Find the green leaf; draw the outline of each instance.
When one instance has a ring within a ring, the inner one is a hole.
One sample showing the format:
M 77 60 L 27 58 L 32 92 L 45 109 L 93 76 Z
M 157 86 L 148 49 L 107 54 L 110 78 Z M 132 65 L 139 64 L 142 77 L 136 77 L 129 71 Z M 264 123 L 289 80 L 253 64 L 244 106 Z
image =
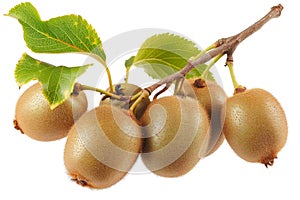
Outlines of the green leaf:
M 85 72 L 87 68 L 92 65 L 88 65 L 77 67 L 73 67 L 71 68 L 63 66 L 54 66 L 50 64 L 37 60 L 31 57 L 25 53 L 19 61 L 16 67 L 15 72 L 15 78 L 19 86 L 20 87 L 25 84 L 32 80 L 38 80 L 42 85 L 42 89 L 44 95 L 48 101 L 51 109 L 53 109 L 65 101 L 69 97 L 73 90 L 74 85 L 77 78 L 78 77 Z
M 130 58 L 125 61 L 125 67 L 128 69 L 130 69 L 132 66 L 134 62 L 135 56 L 131 56 Z
M 101 41 L 96 32 L 88 22 L 80 16 L 76 15 L 69 15 L 53 18 L 47 21 L 42 21 L 38 12 L 34 6 L 28 2 L 26 3 L 22 3 L 11 9 L 7 15 L 16 18 L 22 25 L 24 32 L 24 39 L 27 45 L 33 52 L 40 53 L 68 53 L 73 52 L 86 53 L 90 53 L 100 59 L 100 62 L 105 63 L 106 58 Z
M 142 45 L 135 58 L 133 63 L 135 66 L 143 68 L 148 75 L 155 79 L 161 79 L 178 71 L 185 67 L 189 59 L 193 56 L 197 55 L 202 51 L 197 48 L 195 43 L 180 36 L 168 33 L 164 33 L 162 34 L 154 35 L 146 40 Z M 202 65 L 196 68 L 187 74 L 187 78 L 200 77 L 201 73 L 206 65 Z M 212 75 L 209 76 L 212 77 Z

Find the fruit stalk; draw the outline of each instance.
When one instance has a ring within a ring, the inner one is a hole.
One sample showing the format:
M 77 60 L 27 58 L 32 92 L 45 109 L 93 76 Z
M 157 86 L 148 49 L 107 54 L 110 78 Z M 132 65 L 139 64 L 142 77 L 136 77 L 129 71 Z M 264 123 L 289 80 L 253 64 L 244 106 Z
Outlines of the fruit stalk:
M 128 99 L 121 96 L 115 94 L 101 89 L 90 86 L 84 85 L 80 85 L 82 84 L 77 83 L 74 88 L 76 94 L 79 91 L 87 90 L 99 92 L 101 94 L 103 94 L 115 99 L 122 100 L 126 100 Z
M 227 62 L 226 64 L 229 70 L 232 81 L 234 88 L 235 89 L 239 87 L 240 86 L 237 81 L 236 78 L 233 67 L 233 63 L 231 62 Z

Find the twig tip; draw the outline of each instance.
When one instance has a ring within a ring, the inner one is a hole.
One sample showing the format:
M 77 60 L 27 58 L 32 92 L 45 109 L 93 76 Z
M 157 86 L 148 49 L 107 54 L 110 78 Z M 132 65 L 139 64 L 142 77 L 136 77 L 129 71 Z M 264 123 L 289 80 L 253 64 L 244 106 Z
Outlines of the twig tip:
M 282 4 L 278 4 L 277 6 L 273 6 L 271 9 L 272 11 L 275 10 L 277 11 L 277 16 L 279 17 L 280 16 L 282 11 L 284 7 L 283 8 Z

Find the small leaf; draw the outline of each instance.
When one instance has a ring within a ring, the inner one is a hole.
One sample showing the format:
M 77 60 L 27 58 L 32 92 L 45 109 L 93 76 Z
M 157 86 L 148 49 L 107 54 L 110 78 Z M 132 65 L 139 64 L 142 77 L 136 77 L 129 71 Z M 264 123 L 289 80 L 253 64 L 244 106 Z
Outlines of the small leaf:
M 25 84 L 32 80 L 38 80 L 42 85 L 42 89 L 44 95 L 48 101 L 51 109 L 53 109 L 65 101 L 69 97 L 73 90 L 74 85 L 77 78 L 78 77 L 85 72 L 87 68 L 92 65 L 88 65 L 77 67 L 73 67 L 71 68 L 63 66 L 54 66 L 50 64 L 37 60 L 31 57 L 25 53 L 19 61 L 16 67 L 15 72 L 15 78 L 19 86 L 20 87 Z
M 130 58 L 125 61 L 125 67 L 128 69 L 132 67 L 135 57 L 136 56 L 131 56 Z
M 88 22 L 80 16 L 76 15 L 69 15 L 53 18 L 47 21 L 42 21 L 38 12 L 34 6 L 28 2 L 26 3 L 22 3 L 16 6 L 9 11 L 8 16 L 18 19 L 22 26 L 24 31 L 24 39 L 27 45 L 33 52 L 40 53 L 68 53 L 72 52 L 89 53 L 100 58 L 100 62 L 105 63 L 106 58 L 101 41 L 96 32 Z
M 180 36 L 168 33 L 164 33 L 162 34 L 154 35 L 146 40 L 142 45 L 135 58 L 133 63 L 135 66 L 143 68 L 148 75 L 155 79 L 161 79 L 178 71 L 185 67 L 188 61 L 191 57 L 196 55 L 202 52 L 196 46 L 196 44 Z M 198 67 L 187 74 L 187 78 L 198 77 L 202 74 L 198 71 L 199 67 Z M 203 65 L 202 68 L 207 65 Z

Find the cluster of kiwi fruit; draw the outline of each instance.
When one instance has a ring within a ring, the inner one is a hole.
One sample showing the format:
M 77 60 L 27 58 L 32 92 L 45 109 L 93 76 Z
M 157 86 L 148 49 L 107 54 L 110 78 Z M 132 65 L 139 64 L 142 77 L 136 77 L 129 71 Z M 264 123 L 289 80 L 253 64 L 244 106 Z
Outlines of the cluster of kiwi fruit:
M 42 93 L 41 86 L 37 83 L 24 92 L 17 103 L 15 121 L 15 127 L 23 133 L 36 140 L 45 141 L 56 140 L 67 136 L 64 154 L 64 161 L 66 169 L 72 180 L 83 186 L 87 186 L 91 188 L 106 188 L 112 186 L 124 177 L 132 167 L 140 155 L 145 166 L 155 174 L 165 177 L 176 177 L 184 175 L 194 168 L 200 159 L 210 155 L 220 147 L 225 138 L 237 155 L 249 162 L 260 162 L 267 166 L 272 164 L 278 153 L 285 144 L 287 136 L 287 124 L 284 112 L 277 100 L 269 93 L 261 89 L 244 90 L 228 98 L 222 87 L 216 83 L 199 79 L 190 79 L 184 81 L 178 93 L 172 96 L 165 96 L 152 101 L 148 98 L 144 98 L 133 111 L 129 109 L 133 102 L 124 102 L 107 97 L 103 98 L 98 107 L 87 112 L 87 100 L 83 91 L 71 95 L 68 100 L 53 110 L 50 109 Z M 114 85 L 117 95 L 131 96 L 143 90 L 136 85 L 127 83 Z

